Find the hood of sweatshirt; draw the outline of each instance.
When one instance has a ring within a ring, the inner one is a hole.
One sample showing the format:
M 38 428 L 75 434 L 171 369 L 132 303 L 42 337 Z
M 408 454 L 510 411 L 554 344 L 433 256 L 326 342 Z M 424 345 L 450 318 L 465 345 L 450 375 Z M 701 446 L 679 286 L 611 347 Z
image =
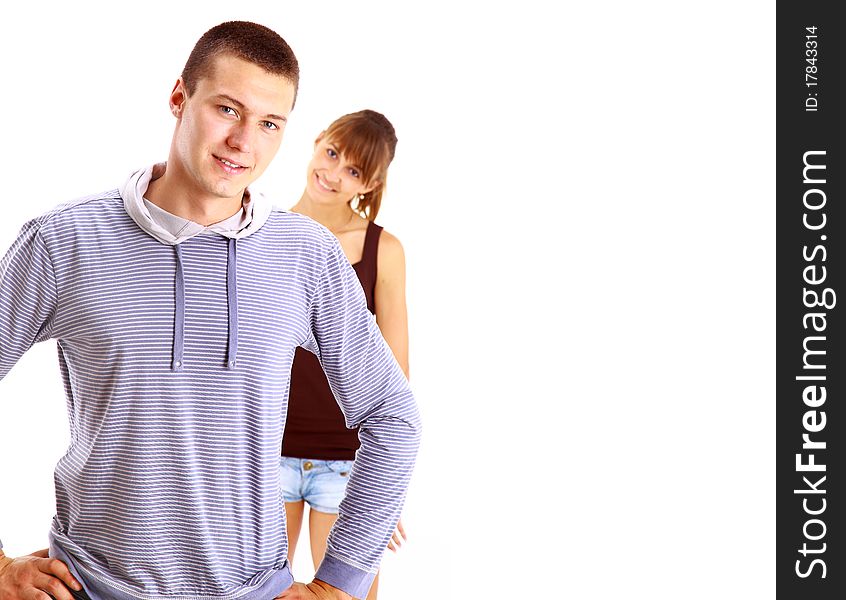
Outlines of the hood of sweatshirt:
M 235 369 L 237 365 L 238 331 L 237 256 L 237 240 L 249 236 L 263 226 L 273 209 L 272 204 L 261 194 L 251 195 L 249 191 L 245 190 L 242 212 L 214 225 L 206 226 L 166 212 L 143 198 L 151 181 L 164 174 L 167 165 L 161 163 L 133 172 L 120 190 L 126 212 L 140 228 L 159 242 L 173 247 L 176 261 L 174 276 L 175 302 L 174 334 L 171 367 L 172 371 L 181 371 L 184 367 L 185 293 L 185 284 L 182 255 L 179 244 L 203 232 L 213 232 L 228 239 L 227 280 L 228 324 L 228 336 L 226 369 Z
M 163 219 L 160 214 L 161 209 L 149 209 L 144 197 L 151 181 L 160 177 L 165 173 L 166 166 L 163 162 L 137 171 L 129 176 L 121 190 L 121 194 L 126 212 L 141 229 L 163 244 L 176 245 L 203 232 L 212 231 L 230 239 L 240 239 L 250 235 L 262 227 L 273 210 L 273 205 L 261 194 L 251 194 L 249 190 L 245 190 L 244 203 L 246 217 L 235 227 L 232 219 L 227 219 L 219 223 L 207 226 L 169 214 Z M 182 222 L 180 227 L 173 226 L 176 222 Z

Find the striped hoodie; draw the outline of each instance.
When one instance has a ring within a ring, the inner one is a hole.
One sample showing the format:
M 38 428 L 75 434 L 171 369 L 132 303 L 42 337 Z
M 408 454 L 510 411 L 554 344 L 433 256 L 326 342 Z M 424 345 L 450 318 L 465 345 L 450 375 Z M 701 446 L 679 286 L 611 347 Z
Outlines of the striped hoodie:
M 361 286 L 334 235 L 311 219 L 271 208 L 264 199 L 254 194 L 241 229 L 220 232 L 194 224 L 176 234 L 160 226 L 145 207 L 143 196 L 152 174 L 152 167 L 133 174 L 123 188 L 63 205 L 27 223 L 0 264 L 0 379 L 35 342 L 56 339 L 71 429 L 71 444 L 55 469 L 57 509 L 50 532 L 51 555 L 66 561 L 93 600 L 178 599 L 182 600 L 271 599 L 291 585 L 278 464 L 286 413 L 291 365 L 296 347 L 303 346 L 318 355 L 349 427 L 358 426 L 361 443 L 338 519 L 316 577 L 357 597 L 365 597 L 400 513 L 419 442 L 419 414 L 407 382 L 366 306 Z

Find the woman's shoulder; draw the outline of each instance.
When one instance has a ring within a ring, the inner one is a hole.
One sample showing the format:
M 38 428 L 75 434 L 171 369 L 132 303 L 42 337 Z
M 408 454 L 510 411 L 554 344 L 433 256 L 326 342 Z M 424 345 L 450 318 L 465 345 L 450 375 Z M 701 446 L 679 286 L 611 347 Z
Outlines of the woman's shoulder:
M 382 229 L 379 238 L 378 252 L 377 257 L 379 270 L 395 268 L 404 268 L 405 259 L 403 247 L 398 237 L 397 237 L 386 229 Z

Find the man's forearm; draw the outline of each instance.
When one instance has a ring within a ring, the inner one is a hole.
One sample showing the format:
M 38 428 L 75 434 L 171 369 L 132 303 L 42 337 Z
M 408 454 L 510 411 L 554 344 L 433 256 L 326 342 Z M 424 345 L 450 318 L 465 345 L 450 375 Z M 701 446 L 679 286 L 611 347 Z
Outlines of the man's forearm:
M 349 427 L 358 426 L 360 443 L 338 518 L 327 541 L 327 550 L 314 578 L 341 589 L 354 597 L 365 597 L 376 574 L 383 554 L 399 519 L 415 460 L 421 433 L 420 415 L 407 379 L 367 307 L 360 283 L 337 241 L 333 239 L 326 266 L 312 306 L 313 332 L 316 352 Z

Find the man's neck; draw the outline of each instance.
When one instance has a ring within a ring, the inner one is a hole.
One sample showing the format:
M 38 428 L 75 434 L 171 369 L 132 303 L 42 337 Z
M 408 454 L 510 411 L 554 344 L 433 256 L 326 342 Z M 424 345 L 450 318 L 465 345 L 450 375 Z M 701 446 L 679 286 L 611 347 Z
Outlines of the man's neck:
M 169 213 L 205 226 L 211 225 L 227 219 L 242 210 L 243 204 L 243 195 L 235 198 L 223 198 L 209 195 L 198 189 L 192 191 L 189 186 L 179 182 L 178 174 L 169 169 L 165 170 L 165 165 L 155 165 L 153 172 L 153 176 L 143 197 Z

